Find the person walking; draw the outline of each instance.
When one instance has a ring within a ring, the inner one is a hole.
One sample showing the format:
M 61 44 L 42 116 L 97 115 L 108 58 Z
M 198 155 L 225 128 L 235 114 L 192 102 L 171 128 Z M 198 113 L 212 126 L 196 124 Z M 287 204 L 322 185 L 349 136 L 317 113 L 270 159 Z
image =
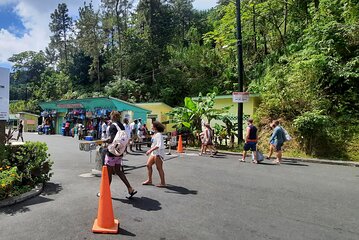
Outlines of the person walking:
M 278 120 L 274 120 L 272 124 L 274 128 L 273 131 L 273 132 L 270 138 L 269 143 L 274 145 L 275 146 L 276 156 L 276 160 L 273 161 L 273 163 L 277 164 L 281 164 L 282 162 L 282 147 L 285 140 L 285 134 L 283 130 L 280 126 L 279 124 L 280 124 Z
M 214 134 L 213 133 L 213 129 L 209 126 L 211 125 L 207 123 L 203 125 L 205 126 L 204 134 L 204 142 L 203 146 L 202 151 L 206 152 L 207 148 L 210 152 L 210 157 L 213 157 L 214 154 L 215 156 L 218 152 L 214 146 L 213 141 Z
M 137 145 L 138 139 L 138 134 L 137 136 L 138 130 L 138 121 L 136 118 L 130 125 L 131 135 L 131 139 L 130 150 L 133 151 L 132 147 L 133 147 L 134 144 L 136 146 L 136 150 L 138 150 L 138 143 Z
M 109 119 L 108 118 L 104 118 L 101 125 L 101 139 L 107 139 L 108 137 L 106 132 L 107 128 L 107 123 Z
M 121 169 L 122 163 L 122 157 L 124 156 L 119 156 L 119 157 L 114 155 L 107 150 L 106 149 L 106 154 L 104 162 L 108 169 L 108 174 L 110 185 L 112 181 L 112 175 L 115 174 L 119 176 L 122 181 L 126 186 L 129 194 L 129 199 L 137 193 L 137 191 L 133 189 L 126 177 L 124 173 Z M 112 111 L 110 115 L 111 121 L 112 123 L 109 129 L 109 137 L 106 141 L 108 144 L 112 143 L 117 133 L 117 128 L 118 126 L 121 130 L 125 130 L 124 126 L 123 125 L 120 121 L 121 114 L 117 111 Z
M 154 134 L 152 138 L 152 143 L 151 147 L 146 153 L 146 155 L 150 155 L 148 159 L 146 164 L 147 168 L 148 178 L 145 182 L 141 183 L 144 185 L 152 185 L 152 174 L 153 172 L 152 167 L 155 163 L 160 177 L 160 184 L 156 185 L 158 187 L 166 187 L 165 178 L 165 174 L 163 168 L 163 163 L 165 152 L 164 141 L 161 133 L 163 132 L 165 128 L 163 124 L 155 120 L 152 124 L 152 129 L 154 132 Z
M 124 125 L 123 123 L 125 130 L 125 131 L 128 137 L 131 138 L 131 131 L 131 130 L 128 118 L 125 118 L 124 121 Z M 132 144 L 131 143 L 131 139 L 130 140 L 127 145 L 126 148 L 125 152 L 128 153 L 128 145 Z
M 268 160 L 270 160 L 275 148 L 274 141 L 273 139 L 271 142 L 270 140 L 269 147 L 269 152 L 267 157 L 265 158 Z M 274 127 L 273 123 L 270 123 L 270 127 L 273 131 Z
M 248 119 L 247 124 L 248 122 L 248 128 L 247 126 L 246 132 L 245 143 L 243 149 L 243 155 L 241 160 L 239 161 L 244 162 L 245 162 L 247 151 L 251 150 L 253 154 L 253 163 L 258 163 L 257 158 L 257 137 L 258 139 L 257 133 L 257 129 L 253 124 L 253 119 Z
M 23 135 L 23 126 L 24 128 L 23 124 L 23 120 L 20 120 L 18 130 L 17 142 L 18 141 L 20 137 L 22 141 L 23 142 L 24 142 Z

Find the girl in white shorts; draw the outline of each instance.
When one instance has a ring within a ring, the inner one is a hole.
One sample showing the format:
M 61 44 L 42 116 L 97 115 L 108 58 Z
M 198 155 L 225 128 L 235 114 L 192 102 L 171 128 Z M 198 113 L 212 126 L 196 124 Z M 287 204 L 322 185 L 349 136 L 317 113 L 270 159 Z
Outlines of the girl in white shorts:
M 164 125 L 157 121 L 152 122 L 152 129 L 154 132 L 154 134 L 152 138 L 152 143 L 151 147 L 146 153 L 146 155 L 150 155 L 147 162 L 148 178 L 145 182 L 141 183 L 144 185 L 152 185 L 152 171 L 153 173 L 152 167 L 155 163 L 160 177 L 160 184 L 156 185 L 158 187 L 164 187 L 166 186 L 165 181 L 165 176 L 163 168 L 164 153 L 165 151 L 163 138 L 161 132 L 163 132 L 165 128 Z

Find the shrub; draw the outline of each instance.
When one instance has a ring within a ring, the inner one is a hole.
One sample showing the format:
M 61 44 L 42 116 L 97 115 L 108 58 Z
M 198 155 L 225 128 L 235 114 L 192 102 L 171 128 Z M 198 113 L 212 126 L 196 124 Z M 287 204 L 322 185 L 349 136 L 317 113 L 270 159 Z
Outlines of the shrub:
M 4 167 L 0 167 L 0 199 L 4 199 L 5 198 L 12 195 L 12 190 L 16 184 L 20 184 L 21 182 L 21 175 L 19 175 L 17 167 L 13 167 L 8 166 Z
M 53 173 L 50 173 L 53 162 L 49 158 L 50 155 L 46 153 L 48 149 L 46 143 L 34 142 L 27 142 L 23 145 L 17 146 L 8 145 L 5 149 L 5 159 L 1 162 L 0 167 L 4 169 L 8 166 L 16 167 L 17 173 L 21 178 L 21 186 L 28 186 L 32 187 L 39 183 L 44 183 L 49 180 Z
M 314 111 L 310 112 L 306 112 L 300 116 L 295 119 L 293 123 L 297 131 L 297 135 L 299 136 L 299 142 L 306 154 L 315 155 L 321 155 L 323 150 L 323 146 L 329 146 L 330 142 L 330 135 L 328 134 L 328 130 L 330 126 L 331 122 L 329 117 L 321 114 L 319 111 Z

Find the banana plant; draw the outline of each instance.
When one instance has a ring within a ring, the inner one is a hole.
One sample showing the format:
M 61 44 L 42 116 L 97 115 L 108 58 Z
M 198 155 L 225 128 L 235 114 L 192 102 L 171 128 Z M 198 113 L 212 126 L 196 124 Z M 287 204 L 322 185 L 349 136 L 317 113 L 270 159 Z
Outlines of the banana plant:
M 206 118 L 209 124 L 212 119 L 220 119 L 222 114 L 227 113 L 231 106 L 227 106 L 220 109 L 214 109 L 214 101 L 218 91 L 218 89 L 214 88 L 213 92 L 209 93 L 205 96 L 202 95 L 202 93 L 199 94 L 198 99 L 193 99 L 187 96 L 184 100 L 184 106 L 175 108 L 170 112 L 168 114 L 177 129 L 182 129 L 183 127 L 191 133 L 193 139 L 198 133 L 202 131 L 202 120 Z

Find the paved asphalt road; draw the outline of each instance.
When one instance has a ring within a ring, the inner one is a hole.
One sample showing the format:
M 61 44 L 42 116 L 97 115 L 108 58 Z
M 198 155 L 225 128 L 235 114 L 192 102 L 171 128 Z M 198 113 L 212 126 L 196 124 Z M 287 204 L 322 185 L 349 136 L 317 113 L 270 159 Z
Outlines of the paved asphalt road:
M 289 163 L 278 166 L 267 163 L 259 165 L 248 163 L 239 163 L 237 157 L 221 155 L 215 158 L 199 156 L 193 152 L 185 154 L 168 156 L 164 165 L 168 188 L 162 189 L 151 186 L 141 186 L 146 177 L 146 158 L 144 154 L 126 156 L 128 168 L 127 176 L 132 185 L 139 191 L 132 201 L 126 199 L 126 188 L 118 178 L 114 178 L 111 187 L 115 217 L 120 220 L 120 233 L 115 235 L 92 234 L 91 229 L 97 215 L 98 199 L 95 194 L 99 191 L 100 177 L 87 177 L 95 164 L 89 162 L 89 153 L 79 151 L 77 140 L 60 136 L 42 136 L 34 134 L 26 134 L 24 138 L 34 141 L 43 141 L 47 143 L 54 163 L 53 169 L 54 175 L 41 195 L 16 205 L 0 209 L 0 240 L 37 240 L 118 239 L 142 239 L 146 240 L 195 239 L 213 240 L 230 239 L 281 239 L 285 240 L 308 239 L 359 239 L 359 175 L 358 168 L 317 164 Z M 159 183 L 158 174 L 154 168 L 154 182 Z

